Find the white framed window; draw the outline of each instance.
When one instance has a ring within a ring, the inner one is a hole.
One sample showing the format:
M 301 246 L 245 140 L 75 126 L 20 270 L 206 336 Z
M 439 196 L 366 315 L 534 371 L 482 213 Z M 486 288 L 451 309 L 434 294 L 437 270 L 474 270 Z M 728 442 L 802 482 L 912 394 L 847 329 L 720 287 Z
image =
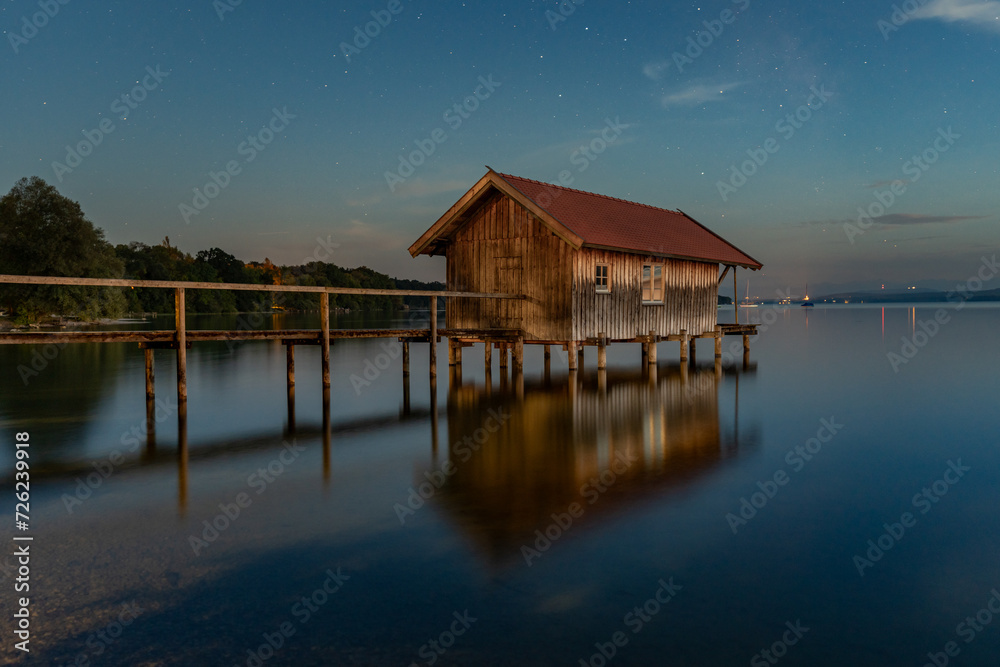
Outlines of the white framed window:
M 611 289 L 609 274 L 609 265 L 600 263 L 596 265 L 595 278 L 596 293 L 610 293 Z
M 663 279 L 663 266 L 660 264 L 644 264 L 642 268 L 641 284 L 642 286 L 642 303 L 651 305 L 663 303 L 664 284 Z

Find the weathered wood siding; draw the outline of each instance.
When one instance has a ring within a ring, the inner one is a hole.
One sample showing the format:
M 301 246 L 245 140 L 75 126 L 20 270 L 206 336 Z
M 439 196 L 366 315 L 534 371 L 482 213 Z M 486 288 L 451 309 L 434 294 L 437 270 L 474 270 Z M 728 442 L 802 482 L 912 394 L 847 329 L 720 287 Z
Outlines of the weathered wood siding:
M 654 331 L 661 335 L 678 334 L 682 329 L 692 334 L 699 334 L 713 330 L 717 322 L 718 264 L 662 258 L 586 248 L 575 253 L 572 292 L 573 340 L 583 340 L 603 333 L 611 339 L 628 339 Z M 642 266 L 647 263 L 663 265 L 664 300 L 661 305 L 643 305 L 642 300 Z M 599 262 L 609 265 L 610 294 L 597 293 L 595 283 L 596 266 Z
M 505 196 L 496 194 L 473 213 L 470 220 L 458 231 L 447 251 L 447 284 L 449 290 L 525 294 L 528 298 L 523 301 L 480 299 L 448 299 L 447 324 L 449 328 L 524 328 L 526 340 L 568 340 L 571 332 L 571 286 L 573 266 L 572 249 L 525 209 Z

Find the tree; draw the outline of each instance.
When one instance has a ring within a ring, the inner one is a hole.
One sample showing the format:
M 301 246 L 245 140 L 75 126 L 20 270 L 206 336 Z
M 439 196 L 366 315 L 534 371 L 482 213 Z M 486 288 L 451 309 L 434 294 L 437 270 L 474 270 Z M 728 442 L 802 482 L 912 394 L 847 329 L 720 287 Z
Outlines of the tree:
M 19 275 L 61 276 L 95 278 L 121 278 L 125 267 L 104 237 L 104 232 L 88 221 L 78 203 L 59 194 L 57 190 L 38 177 L 18 181 L 9 193 L 0 199 L 0 273 Z M 70 315 L 89 320 L 101 317 L 118 317 L 124 312 L 125 300 L 120 288 L 6 285 L 0 287 L 0 302 L 22 322 L 33 322 L 49 314 Z

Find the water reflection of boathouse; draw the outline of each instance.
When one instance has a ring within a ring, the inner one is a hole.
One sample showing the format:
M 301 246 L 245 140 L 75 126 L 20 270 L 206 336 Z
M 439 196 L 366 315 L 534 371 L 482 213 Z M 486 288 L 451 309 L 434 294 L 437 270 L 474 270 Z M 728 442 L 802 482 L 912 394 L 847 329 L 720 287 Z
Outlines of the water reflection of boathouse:
M 723 374 L 711 368 L 695 369 L 674 366 L 649 374 L 610 371 L 605 378 L 592 377 L 579 381 L 563 378 L 527 386 L 522 398 L 479 386 L 451 386 L 447 406 L 447 430 L 434 469 L 452 471 L 434 499 L 495 562 L 518 556 L 519 545 L 532 541 L 535 530 L 552 523 L 552 514 L 565 512 L 574 501 L 584 507 L 588 527 L 625 509 L 695 482 L 732 456 L 758 444 L 758 427 L 740 427 L 737 410 L 740 372 Z M 476 433 L 482 441 L 486 419 L 497 414 L 505 416 L 503 425 L 477 446 Z M 727 407 L 725 416 L 720 411 L 720 392 Z

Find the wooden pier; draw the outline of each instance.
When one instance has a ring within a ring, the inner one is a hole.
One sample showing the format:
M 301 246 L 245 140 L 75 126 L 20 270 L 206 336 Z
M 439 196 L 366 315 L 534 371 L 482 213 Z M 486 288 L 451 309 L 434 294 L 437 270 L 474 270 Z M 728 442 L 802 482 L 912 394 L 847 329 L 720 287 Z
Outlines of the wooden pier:
M 543 345 L 546 373 L 551 368 L 551 346 L 557 345 L 567 352 L 570 373 L 582 369 L 584 347 L 597 347 L 597 371 L 607 371 L 607 346 L 613 343 L 641 343 L 643 365 L 656 368 L 658 343 L 664 341 L 679 342 L 681 363 L 694 363 L 696 339 L 704 338 L 714 339 L 715 366 L 721 367 L 723 336 L 743 335 L 744 366 L 749 362 L 749 337 L 757 332 L 753 324 L 718 325 L 711 331 L 695 333 L 685 331 L 663 336 L 653 331 L 629 338 L 610 338 L 604 334 L 578 341 L 526 340 L 525 331 L 516 328 L 452 329 L 438 327 L 438 299 L 474 299 L 523 300 L 526 296 L 518 294 L 447 291 L 397 290 L 313 286 L 275 285 L 0 275 L 0 284 L 159 288 L 173 290 L 175 294 L 175 326 L 173 330 L 137 331 L 106 331 L 0 332 L 0 344 L 61 345 L 75 343 L 137 343 L 145 355 L 145 390 L 148 407 L 155 399 L 154 349 L 176 349 L 177 402 L 182 413 L 186 413 L 187 393 L 187 350 L 195 343 L 214 341 L 256 341 L 275 340 L 286 346 L 287 384 L 290 417 L 294 420 L 295 362 L 294 348 L 298 345 L 321 345 L 323 403 L 328 403 L 331 384 L 330 365 L 330 345 L 336 339 L 395 338 L 402 344 L 402 371 L 407 396 L 410 371 L 410 343 L 429 344 L 429 376 L 433 387 L 437 374 L 437 344 L 443 336 L 448 341 L 448 366 L 460 375 L 464 348 L 483 343 L 486 378 L 491 377 L 493 351 L 498 350 L 502 380 L 506 380 L 508 369 L 512 366 L 514 380 L 523 382 L 524 344 Z M 188 330 L 186 319 L 186 291 L 203 289 L 278 292 L 316 293 L 321 321 L 321 329 L 271 330 Z M 348 294 L 378 296 L 426 296 L 431 301 L 427 328 L 395 329 L 330 329 L 330 294 Z

